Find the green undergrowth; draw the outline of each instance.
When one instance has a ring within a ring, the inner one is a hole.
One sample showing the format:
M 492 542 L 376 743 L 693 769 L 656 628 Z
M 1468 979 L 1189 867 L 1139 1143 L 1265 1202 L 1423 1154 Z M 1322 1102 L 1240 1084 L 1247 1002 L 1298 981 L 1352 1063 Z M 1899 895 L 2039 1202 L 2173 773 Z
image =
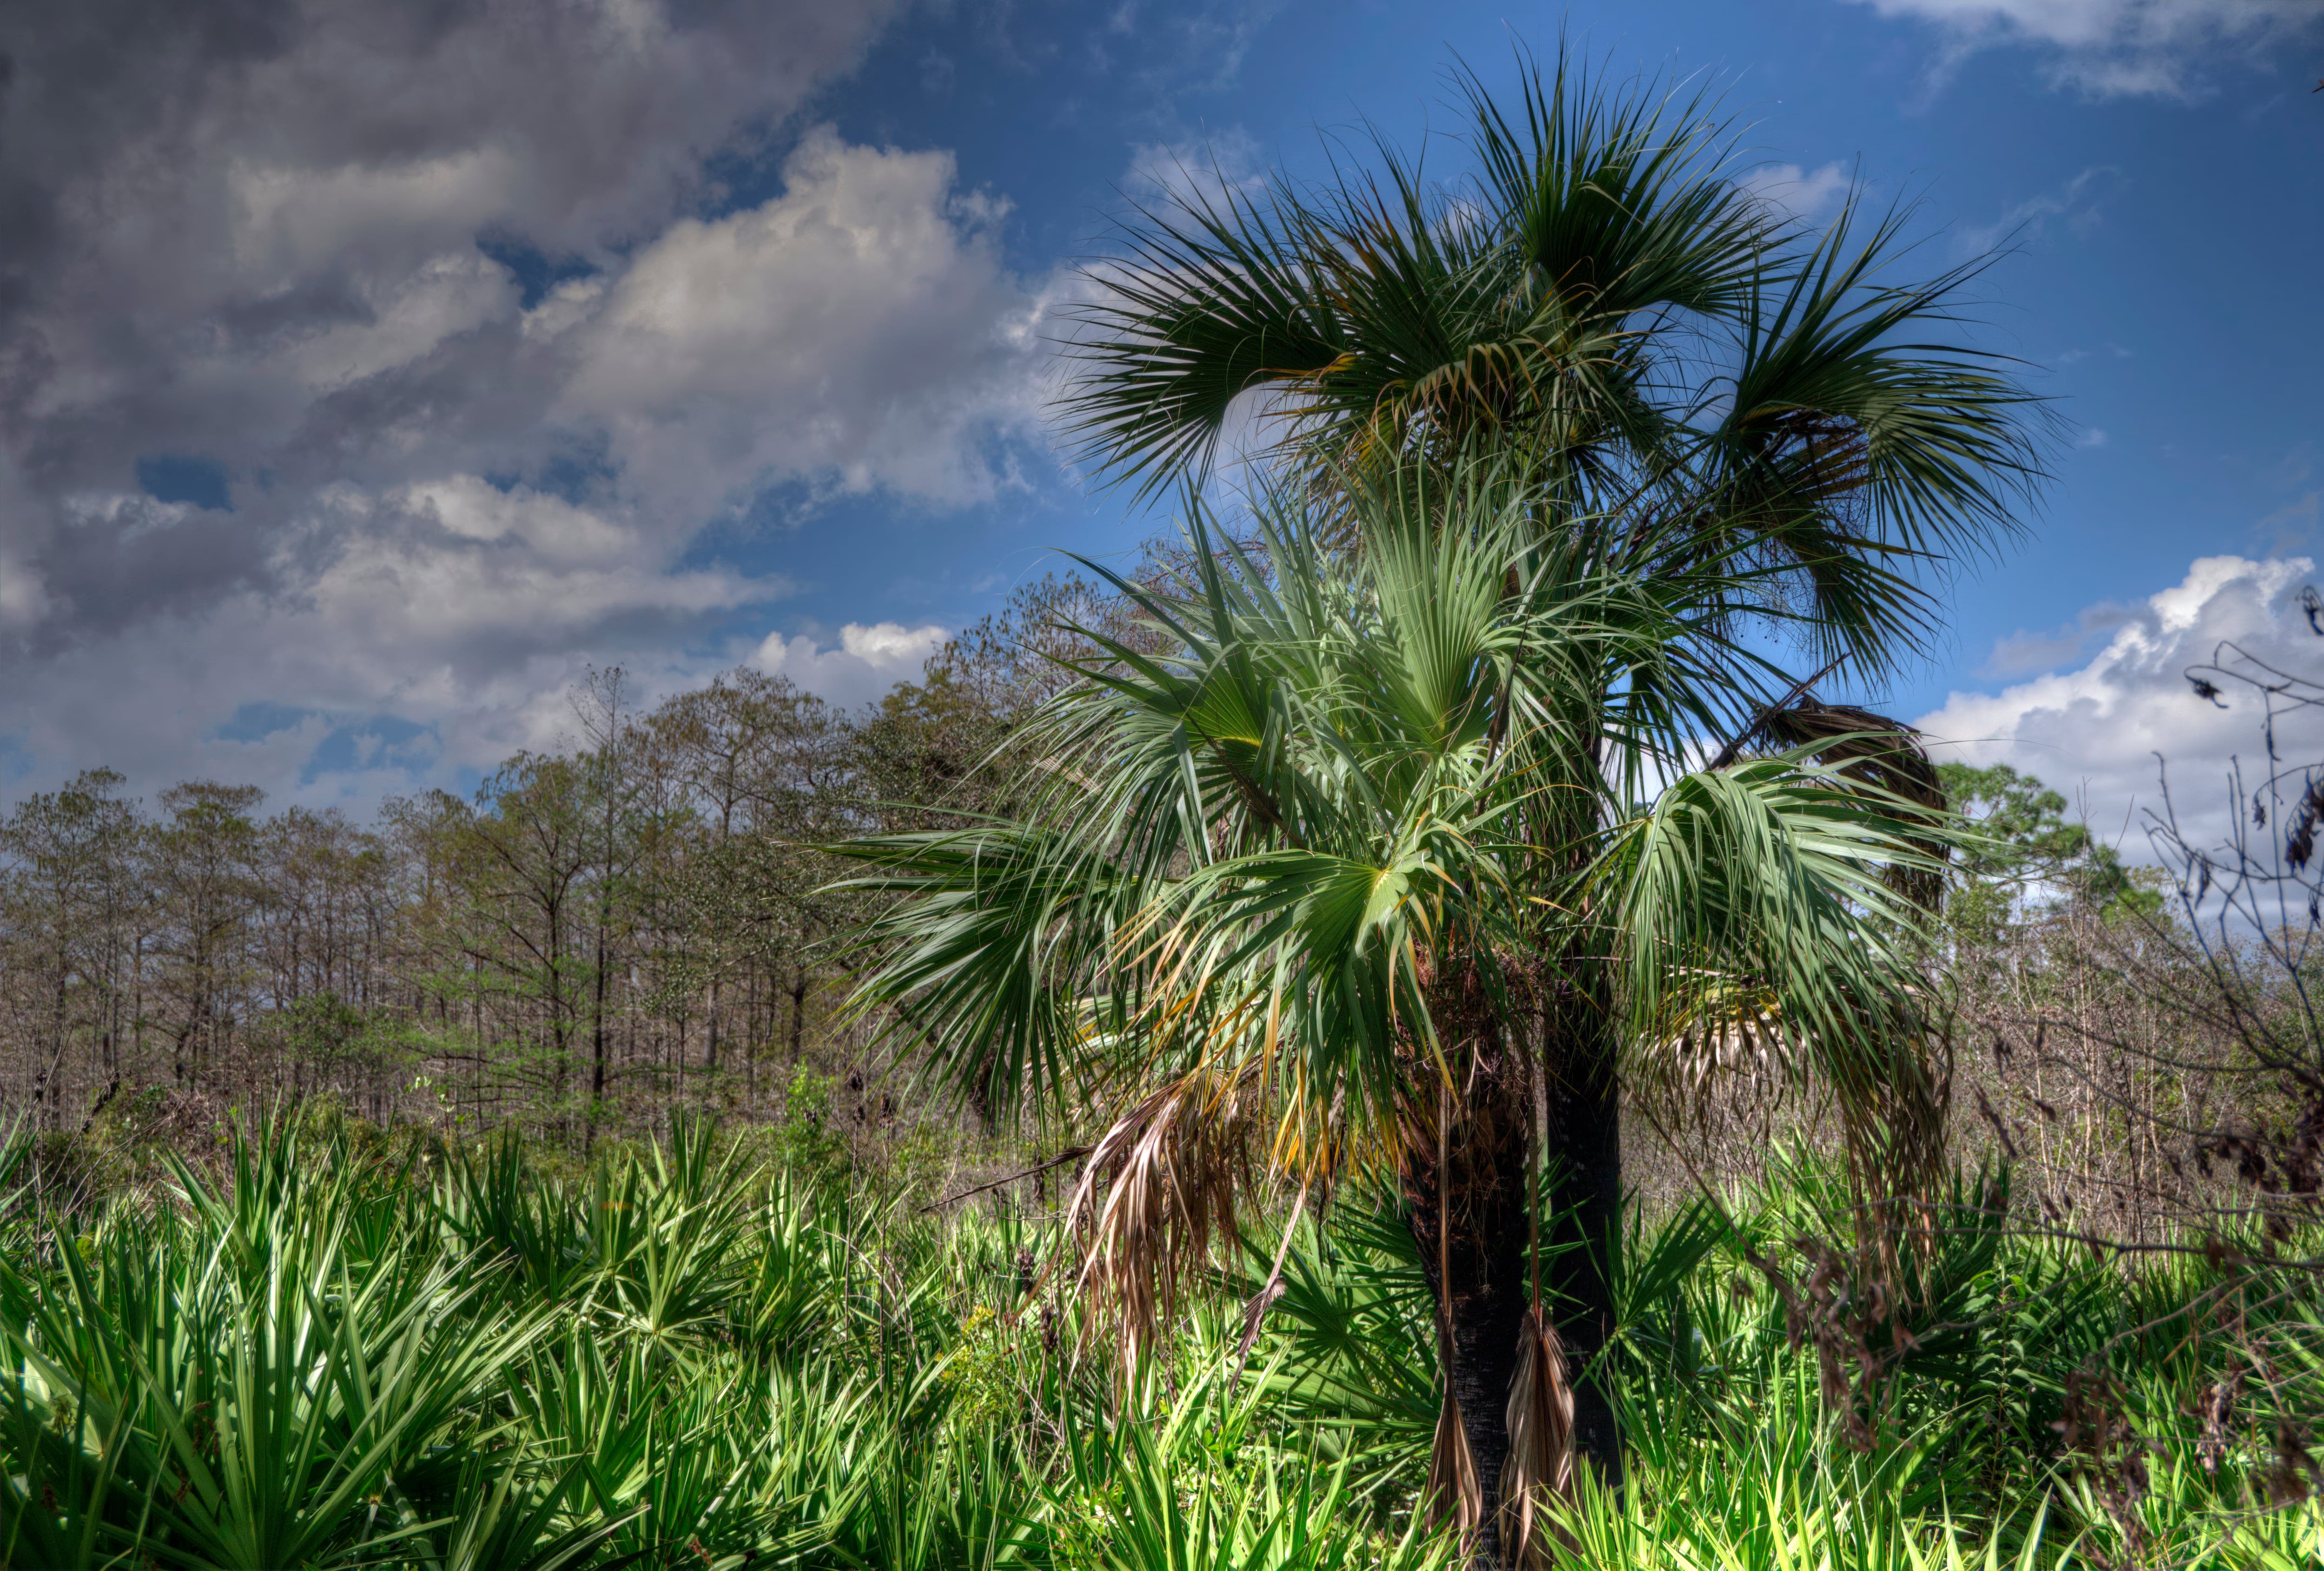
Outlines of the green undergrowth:
M 802 1178 L 766 1144 L 681 1124 L 668 1142 L 554 1164 L 508 1141 L 451 1152 L 284 1123 L 235 1143 L 207 1169 L 179 1162 L 163 1190 L 65 1214 L 42 1208 L 19 1170 L 0 1247 L 0 1555 L 10 1566 L 740 1567 L 1428 1571 L 1457 1557 L 1416 1511 L 1437 1407 L 1432 1315 L 1408 1237 L 1389 1205 L 1345 1194 L 1291 1242 L 1284 1291 L 1244 1363 L 1241 1314 L 1277 1240 L 1255 1234 L 1179 1312 L 1168 1341 L 1128 1381 L 1078 1322 L 1068 1250 L 1053 1225 L 981 1201 L 931 1214 L 830 1171 Z M 2287 1568 L 2324 1564 L 2324 1521 L 2308 1497 L 2304 1439 L 2324 1331 L 2306 1282 L 2225 1247 L 2124 1263 L 2006 1229 L 1999 1180 L 1962 1181 L 1942 1217 L 1904 1251 L 1894 1306 L 1815 1270 L 1795 1243 L 1845 1206 L 1816 1167 L 1794 1164 L 1751 1193 L 1633 1228 L 1621 1251 L 1621 1320 L 1603 1372 L 1620 1391 L 1632 1452 L 1622 1494 L 1587 1488 L 1561 1521 L 1569 1564 L 1714 1571 L 2181 1566 Z

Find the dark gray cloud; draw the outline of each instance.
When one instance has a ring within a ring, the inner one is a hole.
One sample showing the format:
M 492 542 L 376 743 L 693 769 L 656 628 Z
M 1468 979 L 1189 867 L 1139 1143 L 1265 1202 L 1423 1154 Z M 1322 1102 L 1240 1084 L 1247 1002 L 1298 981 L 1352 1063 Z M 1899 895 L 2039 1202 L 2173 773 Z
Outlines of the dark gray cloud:
M 1030 429 L 1040 367 L 1038 294 L 1006 272 L 995 237 L 1006 205 L 959 189 L 948 154 L 855 147 L 799 120 L 817 88 L 851 69 L 890 7 L 761 0 L 85 0 L 0 11 L 0 724 L 49 771 L 103 761 L 174 772 L 199 766 L 222 719 L 247 702 L 407 715 L 484 750 L 528 738 L 526 719 L 571 662 L 783 591 L 781 583 L 677 566 L 696 532 L 771 480 L 961 502 L 1009 484 L 991 439 Z M 725 214 L 708 170 L 718 155 L 786 147 L 786 189 L 761 206 Z

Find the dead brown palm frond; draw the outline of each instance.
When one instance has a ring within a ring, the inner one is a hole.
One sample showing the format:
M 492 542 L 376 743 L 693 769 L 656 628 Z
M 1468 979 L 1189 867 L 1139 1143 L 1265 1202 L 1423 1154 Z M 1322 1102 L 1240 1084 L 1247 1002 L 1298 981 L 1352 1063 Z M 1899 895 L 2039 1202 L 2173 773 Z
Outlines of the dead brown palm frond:
M 1776 993 L 1757 979 L 1679 967 L 1693 980 L 1656 1030 L 1645 1032 L 1628 1085 L 1652 1116 L 1677 1126 L 1725 1095 L 1721 1083 L 1756 1085 L 1759 1093 L 1781 1097 L 1818 1058 L 1838 1065 L 1849 1057 L 1809 1035 L 1812 1028 L 1787 1019 Z M 1823 1075 L 1860 1115 L 1843 1120 L 1843 1157 L 1863 1205 L 1894 1220 L 1862 1229 L 1868 1241 L 1904 1223 L 1926 1225 L 1920 1208 L 1945 1164 L 1946 1077 L 1932 1058 L 1928 1013 L 1936 1006 L 1925 989 L 1914 986 L 1884 1010 L 1865 1009 L 1839 1030 L 1890 1046 L 1882 1074 Z
M 1432 1522 L 1441 1525 L 1450 1520 L 1464 1546 L 1473 1544 L 1484 1519 L 1484 1500 L 1474 1456 L 1462 1419 L 1460 1406 L 1447 1384 L 1435 1433 L 1425 1492 Z
M 1068 1225 L 1087 1240 L 1078 1288 L 1102 1307 L 1111 1322 L 1125 1372 L 1137 1365 L 1176 1307 L 1181 1280 L 1204 1261 L 1213 1233 L 1233 1235 L 1236 1188 L 1247 1177 L 1253 1092 L 1249 1076 L 1223 1080 L 1199 1072 L 1173 1081 L 1143 1100 L 1111 1127 L 1094 1146 L 1067 1208 Z
M 1432 1520 L 1440 1525 L 1451 1520 L 1465 1553 L 1473 1544 L 1484 1520 L 1485 1503 L 1480 1480 L 1458 1400 L 1452 1387 L 1454 1340 L 1449 1295 L 1439 1292 L 1437 1323 L 1440 1371 L 1444 1388 L 1425 1493 Z M 1450 1284 L 1450 1226 L 1443 1198 L 1443 1178 L 1450 1169 L 1448 1143 L 1452 1119 L 1450 1082 L 1438 1085 L 1434 1128 L 1439 1202 L 1436 1229 L 1437 1281 Z
M 1266 1313 L 1285 1292 L 1284 1265 L 1307 1203 L 1313 1179 L 1303 1185 L 1293 1210 L 1286 1224 L 1268 1277 L 1259 1290 L 1246 1306 L 1243 1328 L 1238 1345 L 1232 1388 L 1238 1388 Z
M 1554 1563 L 1557 1547 L 1570 1542 L 1554 1524 L 1549 1502 L 1572 1501 L 1574 1406 L 1562 1343 L 1536 1304 L 1526 1316 L 1520 1332 L 1518 1367 L 1511 1384 L 1507 1413 L 1509 1445 L 1499 1489 L 1500 1536 L 1508 1565 L 1520 1571 L 1545 1571 Z
M 1766 734 L 1784 746 L 1802 746 L 1830 743 L 1816 753 L 1817 760 L 1903 799 L 1933 810 L 1942 810 L 1947 801 L 1935 764 L 1927 757 L 1916 729 L 1875 712 L 1849 705 L 1828 705 L 1808 698 L 1769 714 L 1765 723 Z
M 1816 747 L 1816 761 L 1895 799 L 1938 816 L 1949 806 L 1938 772 L 1914 727 L 1855 706 L 1823 704 L 1805 698 L 1769 714 L 1763 724 L 1763 734 L 1780 745 Z M 1924 909 L 1933 910 L 1941 900 L 1944 876 L 1937 869 L 1891 869 L 1890 885 Z M 1950 847 L 1941 836 L 1931 836 L 1923 847 L 1938 862 L 1949 859 Z

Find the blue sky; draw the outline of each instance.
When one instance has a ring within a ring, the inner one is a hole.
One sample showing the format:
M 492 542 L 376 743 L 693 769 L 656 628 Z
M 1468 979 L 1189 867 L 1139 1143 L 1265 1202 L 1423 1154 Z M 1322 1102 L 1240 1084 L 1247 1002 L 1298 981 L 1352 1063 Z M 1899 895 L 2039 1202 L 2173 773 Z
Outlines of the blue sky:
M 1041 409 L 1074 272 L 1153 171 L 1215 157 L 1235 179 L 1311 177 L 1371 128 L 1405 149 L 1455 125 L 1445 74 L 1457 59 L 1508 85 L 1517 47 L 1572 49 L 1601 70 L 1711 85 L 1742 126 L 1749 160 L 1811 209 L 1854 178 L 1879 202 L 1909 202 L 1930 271 L 1998 246 L 1973 332 L 2017 356 L 2062 421 L 2055 479 L 2021 541 L 1951 585 L 1952 631 L 1934 662 L 1876 698 L 1981 759 L 2010 759 L 2086 792 L 2107 813 L 2144 788 L 2154 745 L 2207 769 L 2243 744 L 2244 717 L 2190 711 L 2179 670 L 2221 635 L 2308 659 L 2283 627 L 2317 534 L 2324 404 L 2324 6 L 2314 0 L 1775 0 L 1752 5 L 1078 5 L 972 0 L 848 9 L 495 0 L 461 19 L 334 0 L 278 0 L 299 24 L 249 38 L 134 25 L 147 0 L 106 0 L 117 17 L 11 22 L 23 89 L 0 108 L 0 187 L 39 215 L 0 318 L 0 782 L 12 794 L 106 762 L 146 789 L 189 774 L 254 779 L 278 797 L 367 807 L 388 791 L 461 780 L 567 725 L 562 693 L 589 663 L 624 663 L 650 696 L 747 659 L 860 702 L 1067 551 L 1123 553 L 1169 521 L 1090 490 L 1058 459 Z M 76 26 L 143 40 L 94 76 Z
M 2176 584 L 2196 554 L 2282 555 L 2309 550 L 2318 521 L 2317 438 L 2324 433 L 2324 291 L 2310 286 L 2324 244 L 2324 115 L 2298 51 L 2219 50 L 2172 92 L 2105 95 L 2058 79 L 2065 50 L 1997 42 L 1947 64 L 1948 30 L 1862 5 L 1812 0 L 1743 7 L 1686 5 L 1551 7 L 1284 5 L 1235 32 L 1197 35 L 1090 19 L 1088 7 L 1029 8 L 1004 29 L 963 7 L 939 25 L 896 31 L 830 106 L 844 135 L 954 149 L 964 181 L 1010 198 L 1011 262 L 1030 273 L 1102 244 L 1128 169 L 1144 146 L 1318 173 L 1326 138 L 1360 139 L 1367 124 L 1405 148 L 1457 126 L 1443 77 L 1456 57 L 1497 83 L 1514 80 L 1513 45 L 1554 50 L 1562 24 L 1577 51 L 1607 69 L 1713 83 L 1767 162 L 1858 177 L 1882 199 L 1915 201 L 1932 267 L 1997 246 L 2006 252 L 1982 284 L 1986 340 L 2025 359 L 2028 381 L 2053 399 L 2070 430 L 2043 513 L 2028 518 L 2025 540 L 1958 584 L 1947 658 L 1889 700 L 1919 714 L 1957 686 L 2024 675 L 2082 651 L 2081 612 Z M 838 592 L 799 605 L 799 615 L 959 620 L 981 608 L 991 575 L 1035 571 L 1042 546 L 1127 541 L 1144 522 L 1067 485 L 1028 507 L 1015 496 L 988 510 L 952 572 L 896 574 L 849 530 L 780 542 L 791 568 Z M 960 537 L 959 517 L 894 522 L 913 554 Z

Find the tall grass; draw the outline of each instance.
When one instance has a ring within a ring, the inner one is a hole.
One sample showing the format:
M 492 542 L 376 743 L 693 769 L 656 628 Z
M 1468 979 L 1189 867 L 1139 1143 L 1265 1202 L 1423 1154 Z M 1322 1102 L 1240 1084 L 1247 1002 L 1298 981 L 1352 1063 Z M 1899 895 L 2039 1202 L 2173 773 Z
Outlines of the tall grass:
M 1419 1265 L 1392 1201 L 1347 1195 L 1291 1240 L 1283 1295 L 1245 1364 L 1239 1306 L 1270 1264 L 1275 1239 L 1246 1238 L 1149 1367 L 1125 1377 L 1060 1297 L 1049 1224 L 991 1208 L 931 1217 L 868 1184 L 791 1170 L 699 1127 L 559 1173 L 511 1141 L 399 1162 L 285 1121 L 235 1143 L 214 1172 L 178 1161 L 168 1191 L 68 1216 L 14 1205 L 0 1261 L 0 1560 L 12 1566 L 567 1568 L 616 1566 L 1149 1571 L 1432 1571 L 1458 1558 L 1418 1507 L 1436 1404 L 1433 1327 Z M 1816 1335 L 1756 1269 L 1833 1203 L 1816 1168 L 1794 1164 L 1728 1204 L 1635 1226 L 1623 1252 L 1620 1329 L 1611 1346 L 1636 1460 L 1621 1499 L 1586 1488 L 1559 1524 L 1572 1563 L 1612 1567 L 1919 1571 L 2146 1565 L 2288 1567 L 2324 1565 L 2324 1520 L 2305 1497 L 2296 1421 L 2314 1391 L 2324 1331 L 2312 1295 L 2257 1289 L 2233 1256 L 2170 1257 L 2133 1271 L 2000 1228 L 1990 1181 L 1963 1180 L 1956 1220 L 1907 1260 L 1913 1302 L 1874 1328 L 1895 1353 L 1876 1390 L 1833 1384 Z

